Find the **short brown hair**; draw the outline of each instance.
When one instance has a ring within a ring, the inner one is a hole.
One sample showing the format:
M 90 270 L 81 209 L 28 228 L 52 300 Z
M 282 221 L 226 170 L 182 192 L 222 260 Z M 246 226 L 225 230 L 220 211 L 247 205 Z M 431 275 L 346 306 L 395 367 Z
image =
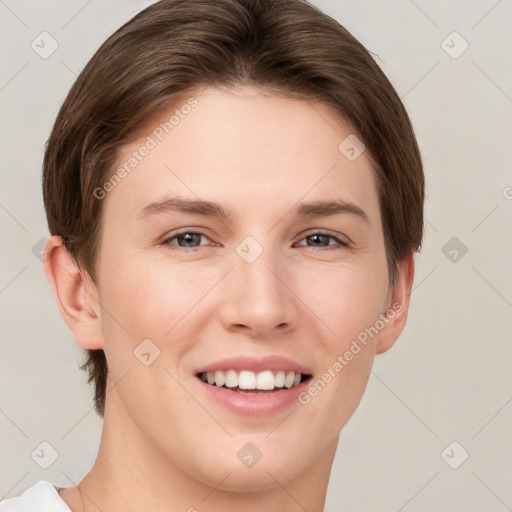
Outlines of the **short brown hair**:
M 420 247 L 423 233 L 424 178 L 421 157 L 411 123 L 399 96 L 371 55 L 344 27 L 305 0 L 162 0 L 140 12 L 105 41 L 81 72 L 62 105 L 47 144 L 43 166 L 43 195 L 50 234 L 62 236 L 66 247 L 77 263 L 96 282 L 95 262 L 101 236 L 102 203 L 92 192 L 108 180 L 113 171 L 120 150 L 148 116 L 158 111 L 175 96 L 201 86 L 227 87 L 241 85 L 256 85 L 282 95 L 323 102 L 350 121 L 374 162 L 378 188 L 390 282 L 394 283 L 398 262 Z M 95 386 L 94 400 L 96 412 L 104 417 L 107 374 L 107 363 L 103 350 L 87 350 L 84 368 Z

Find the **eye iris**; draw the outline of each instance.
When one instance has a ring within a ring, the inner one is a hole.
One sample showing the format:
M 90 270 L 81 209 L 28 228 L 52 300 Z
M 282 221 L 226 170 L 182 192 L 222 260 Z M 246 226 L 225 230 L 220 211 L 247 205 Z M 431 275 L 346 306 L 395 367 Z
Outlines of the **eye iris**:
M 325 242 L 325 245 L 329 245 L 329 240 L 330 236 L 329 235 L 319 234 L 313 234 L 315 235 L 310 235 L 308 238 L 308 245 L 311 246 L 318 245 L 315 243 L 310 243 L 311 240 L 314 240 L 316 242 L 321 242 L 319 243 Z
M 200 233 L 187 232 L 176 236 L 175 238 L 178 244 L 179 245 L 185 247 L 195 247 L 200 245 L 201 239 L 203 235 Z M 316 234 L 310 235 L 306 238 L 308 246 L 329 246 L 329 240 L 333 237 L 330 235 L 318 233 Z
M 179 244 L 181 245 L 180 241 L 181 242 L 184 241 L 186 245 L 186 247 L 190 247 L 191 245 L 190 244 L 195 247 L 195 246 L 200 244 L 201 238 L 202 235 L 198 233 L 184 233 L 186 234 L 179 235 L 177 238 Z

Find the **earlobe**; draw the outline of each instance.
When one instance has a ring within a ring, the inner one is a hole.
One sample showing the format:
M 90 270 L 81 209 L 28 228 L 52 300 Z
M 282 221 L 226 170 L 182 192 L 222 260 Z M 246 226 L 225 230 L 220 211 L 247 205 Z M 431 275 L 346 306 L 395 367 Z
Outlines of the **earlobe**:
M 86 349 L 98 349 L 103 348 L 103 340 L 101 328 L 101 308 L 98 302 L 98 296 L 96 287 L 90 278 L 79 270 L 74 260 L 64 245 L 61 236 L 52 236 L 47 242 L 44 257 L 44 269 L 59 309 L 64 320 L 73 333 L 75 338 L 79 345 Z
M 388 322 L 383 330 L 376 346 L 376 354 L 383 353 L 391 348 L 402 332 L 405 327 L 408 313 L 410 298 L 414 276 L 414 253 L 412 252 L 398 264 L 398 274 L 395 282 L 391 289 L 388 303 L 387 316 Z

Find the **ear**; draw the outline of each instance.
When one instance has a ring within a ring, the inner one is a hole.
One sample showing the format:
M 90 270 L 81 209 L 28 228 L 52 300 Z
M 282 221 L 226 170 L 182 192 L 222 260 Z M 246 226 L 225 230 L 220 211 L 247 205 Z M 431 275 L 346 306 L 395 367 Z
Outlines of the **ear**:
M 98 299 L 98 289 L 87 274 L 80 271 L 65 246 L 60 236 L 53 236 L 46 242 L 44 257 L 44 269 L 61 314 L 64 320 L 73 333 L 78 344 L 85 349 L 103 349 L 103 339 L 101 327 L 101 309 Z
M 383 353 L 391 348 L 402 332 L 406 324 L 412 287 L 414 276 L 414 253 L 410 252 L 407 257 L 398 264 L 398 275 L 390 291 L 387 302 L 387 319 L 385 327 L 382 331 L 376 346 L 376 354 Z

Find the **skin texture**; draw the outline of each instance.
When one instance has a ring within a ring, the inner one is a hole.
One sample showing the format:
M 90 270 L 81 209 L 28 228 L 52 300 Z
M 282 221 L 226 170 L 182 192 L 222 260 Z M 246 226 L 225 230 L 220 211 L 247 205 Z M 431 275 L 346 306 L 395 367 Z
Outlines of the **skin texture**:
M 86 510 L 131 511 L 196 510 L 200 512 L 323 510 L 328 481 L 340 431 L 356 409 L 366 386 L 374 356 L 390 348 L 405 326 L 414 267 L 412 254 L 402 263 L 395 286 L 389 285 L 379 204 L 372 165 L 366 152 L 351 162 L 337 148 L 352 131 L 350 124 L 321 103 L 280 97 L 259 89 L 246 87 L 230 90 L 203 88 L 178 100 L 178 108 L 192 96 L 198 103 L 104 199 L 103 233 L 97 265 L 98 286 L 76 268 L 57 236 L 48 241 L 45 269 L 63 317 L 82 348 L 103 348 L 110 368 L 103 433 L 97 463 L 80 483 Z M 200 390 L 195 372 L 200 366 L 234 355 L 283 355 L 311 368 L 317 379 L 348 349 L 354 339 L 396 303 L 401 308 L 379 333 L 307 404 L 296 403 L 271 416 L 243 416 L 214 403 Z M 167 195 L 213 201 L 231 211 L 232 219 L 221 219 L 197 214 L 169 212 L 138 219 L 142 207 Z M 362 208 L 369 222 L 351 213 L 301 219 L 292 213 L 300 202 L 341 199 Z M 119 158 L 120 167 L 175 110 L 176 105 L 149 120 Z M 147 337 L 162 351 L 150 366 L 143 365 L 132 352 Z M 264 250 L 250 265 L 235 250 L 250 235 Z M 264 455 L 252 468 L 244 467 L 236 453 L 249 441 Z M 194 252 L 172 235 L 181 231 L 205 233 Z M 80 510 L 81 504 L 75 487 L 62 490 L 64 500 Z M 310 236 L 328 230 L 350 245 L 344 246 L 332 238 Z

